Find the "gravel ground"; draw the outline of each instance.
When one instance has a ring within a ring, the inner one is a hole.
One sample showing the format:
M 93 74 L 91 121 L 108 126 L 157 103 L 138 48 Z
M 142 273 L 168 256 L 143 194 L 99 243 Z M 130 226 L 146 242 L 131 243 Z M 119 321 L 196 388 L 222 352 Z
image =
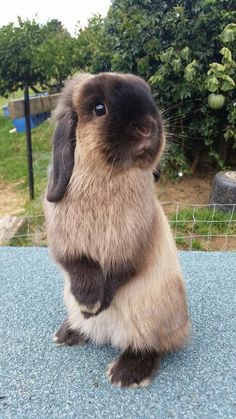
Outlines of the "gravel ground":
M 165 356 L 162 360 L 160 369 L 152 385 L 146 389 L 121 389 L 112 387 L 105 377 L 106 366 L 118 352 L 108 346 L 98 347 L 91 345 L 80 347 L 56 347 L 52 341 L 52 334 L 66 316 L 62 301 L 63 281 L 56 267 L 51 261 L 46 248 L 0 248 L 0 418 L 40 418 L 46 419 L 69 418 L 113 418 L 137 419 L 194 418 L 226 418 L 236 418 L 235 395 L 235 317 L 236 253 L 181 252 L 180 256 L 186 280 L 187 290 L 193 326 L 193 335 L 191 344 L 182 352 Z

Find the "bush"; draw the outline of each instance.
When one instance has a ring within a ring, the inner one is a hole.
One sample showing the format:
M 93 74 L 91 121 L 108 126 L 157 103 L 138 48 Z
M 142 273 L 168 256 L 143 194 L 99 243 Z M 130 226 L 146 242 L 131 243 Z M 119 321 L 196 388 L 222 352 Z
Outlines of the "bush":
M 102 33 L 103 44 L 101 48 L 93 31 L 93 42 L 96 46 L 96 58 L 99 63 L 104 55 L 104 44 L 109 39 L 109 50 L 106 55 L 107 65 L 100 66 L 99 71 L 109 68 L 113 71 L 130 72 L 140 75 L 150 82 L 157 102 L 162 110 L 171 141 L 166 156 L 166 161 L 174 161 L 174 165 L 178 166 L 176 171 L 186 171 L 190 165 L 195 164 L 203 151 L 207 151 L 219 167 L 223 167 L 226 163 L 228 153 L 236 144 L 235 122 L 236 118 L 235 95 L 235 56 L 236 46 L 235 25 L 236 13 L 233 0 L 202 0 L 195 2 L 187 0 L 174 1 L 140 0 L 113 0 L 112 5 L 104 22 L 100 22 L 100 33 Z M 207 99 L 210 93 L 216 94 L 223 93 L 224 99 L 224 105 L 219 109 L 214 109 L 207 103 L 216 98 Z M 88 58 L 86 65 L 87 70 L 96 70 L 93 60 Z M 94 30 L 94 23 L 79 35 L 87 35 Z M 227 152 L 221 153 L 222 140 Z

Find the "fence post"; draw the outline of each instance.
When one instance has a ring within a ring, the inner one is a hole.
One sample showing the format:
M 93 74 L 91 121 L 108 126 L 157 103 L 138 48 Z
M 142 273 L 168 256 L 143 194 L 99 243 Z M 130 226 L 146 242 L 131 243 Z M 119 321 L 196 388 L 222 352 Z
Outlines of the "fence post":
M 32 151 L 31 132 L 30 111 L 29 86 L 25 86 L 24 89 L 24 110 L 25 114 L 26 134 L 27 153 L 28 165 L 28 172 L 29 192 L 30 200 L 34 200 L 34 188 L 33 167 Z

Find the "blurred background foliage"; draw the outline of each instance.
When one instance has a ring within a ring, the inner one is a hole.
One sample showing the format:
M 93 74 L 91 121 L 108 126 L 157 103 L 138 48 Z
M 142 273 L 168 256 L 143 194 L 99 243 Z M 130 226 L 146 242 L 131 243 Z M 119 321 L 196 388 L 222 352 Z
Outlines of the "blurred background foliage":
M 196 2 L 185 0 L 174 1 L 142 0 L 113 0 L 106 17 L 95 16 L 91 18 L 85 28 L 78 27 L 77 33 L 73 36 L 55 19 L 43 25 L 34 20 L 19 20 L 18 25 L 11 24 L 0 28 L 0 95 L 5 96 L 21 88 L 26 84 L 34 91 L 46 90 L 52 92 L 60 91 L 66 79 L 79 71 L 86 71 L 96 73 L 104 71 L 131 72 L 141 76 L 150 83 L 156 101 L 162 112 L 166 128 L 168 146 L 162 164 L 170 176 L 176 176 L 177 171 L 186 172 L 193 171 L 205 152 L 215 167 L 224 168 L 231 164 L 236 146 L 236 92 L 235 87 L 236 61 L 236 19 L 235 0 L 200 0 Z

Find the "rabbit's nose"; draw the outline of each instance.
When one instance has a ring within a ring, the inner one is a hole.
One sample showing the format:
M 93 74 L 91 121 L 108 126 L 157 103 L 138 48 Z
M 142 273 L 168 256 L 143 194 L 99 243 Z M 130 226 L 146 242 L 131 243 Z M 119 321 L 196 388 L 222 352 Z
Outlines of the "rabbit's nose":
M 147 115 L 142 118 L 140 118 L 140 121 L 136 121 L 132 124 L 138 133 L 138 134 L 147 139 L 151 137 L 151 136 L 156 130 L 157 129 L 156 122 L 152 116 Z
M 137 127 L 137 131 L 143 136 L 149 138 L 151 135 L 151 129 L 149 128 L 144 127 L 140 128 Z

